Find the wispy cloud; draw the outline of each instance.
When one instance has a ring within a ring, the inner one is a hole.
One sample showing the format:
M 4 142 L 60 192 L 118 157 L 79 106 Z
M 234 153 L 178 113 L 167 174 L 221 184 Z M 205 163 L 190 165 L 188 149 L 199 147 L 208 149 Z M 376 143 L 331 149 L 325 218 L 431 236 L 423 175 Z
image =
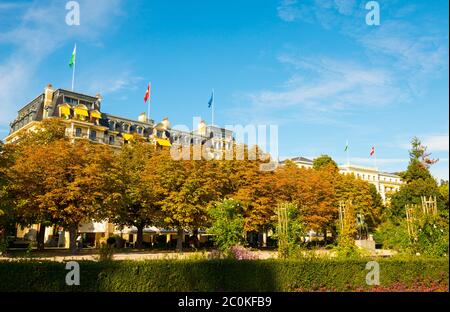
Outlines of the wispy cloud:
M 132 75 L 129 71 L 125 71 L 118 74 L 116 73 L 114 77 L 106 77 L 102 78 L 96 77 L 95 81 L 91 81 L 88 87 L 88 91 L 91 93 L 99 92 L 100 89 L 103 95 L 126 91 L 137 90 L 137 84 L 143 81 L 144 79 L 143 77 Z
M 3 3 L 0 7 L 0 20 L 7 18 L 13 22 L 7 24 L 12 26 L 5 26 L 0 36 L 0 46 L 11 48 L 11 54 L 6 56 L 3 62 L 0 61 L 0 96 L 2 100 L 0 111 L 0 124 L 6 124 L 14 118 L 15 112 L 20 104 L 20 93 L 16 90 L 25 90 L 31 86 L 32 78 L 42 62 L 57 49 L 67 43 L 79 40 L 95 42 L 100 33 L 108 26 L 111 31 L 111 21 L 117 16 L 121 14 L 121 0 L 98 0 L 94 1 L 80 0 L 81 15 L 81 22 L 79 26 L 68 26 L 65 22 L 65 1 L 31 1 L 25 6 L 12 3 Z
M 369 107 L 382 107 L 397 101 L 406 101 L 405 96 L 394 82 L 391 72 L 385 69 L 374 69 L 368 65 L 346 60 L 323 57 L 300 57 L 289 54 L 283 54 L 278 57 L 278 61 L 294 73 L 284 83 L 276 89 L 250 92 L 238 96 L 252 105 L 236 108 L 242 116 L 242 110 L 246 109 L 252 112 L 252 118 L 259 114 L 260 119 L 264 116 L 275 117 L 277 111 L 285 112 L 289 109 L 289 119 L 308 121 L 314 123 L 324 123 L 339 124 L 338 116 L 349 115 L 359 110 Z
M 449 150 L 449 135 L 448 133 L 446 134 L 440 134 L 424 136 L 423 143 L 426 147 L 427 146 L 429 151 L 436 152 L 442 151 L 444 152 L 448 152 Z
M 370 27 L 365 24 L 365 15 L 368 11 L 364 9 L 367 1 L 357 0 L 307 0 L 303 1 L 289 0 L 283 0 L 278 8 L 278 15 L 283 21 L 290 22 L 299 21 L 319 25 L 325 29 L 335 30 L 342 35 L 353 40 L 365 49 L 368 57 L 379 66 L 387 66 L 400 72 L 399 80 L 408 86 L 409 90 L 404 90 L 415 95 L 423 95 L 427 89 L 429 77 L 437 77 L 448 72 L 448 20 L 440 20 L 431 15 L 417 15 L 418 7 L 410 4 L 400 5 L 396 2 L 383 2 L 381 9 L 382 19 L 381 25 L 377 27 Z M 409 18 L 412 14 L 416 14 L 413 18 Z

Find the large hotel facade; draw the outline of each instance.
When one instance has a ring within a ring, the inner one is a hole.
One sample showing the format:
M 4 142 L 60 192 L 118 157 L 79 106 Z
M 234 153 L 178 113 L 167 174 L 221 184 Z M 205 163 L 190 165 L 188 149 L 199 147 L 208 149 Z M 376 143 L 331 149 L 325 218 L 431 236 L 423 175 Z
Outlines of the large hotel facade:
M 13 143 L 18 140 L 25 132 L 34 130 L 42 120 L 49 118 L 58 118 L 65 126 L 66 135 L 70 140 L 85 139 L 101 144 L 106 144 L 114 148 L 119 148 L 132 140 L 135 135 L 143 137 L 151 144 L 164 147 L 176 145 L 204 144 L 208 142 L 210 148 L 211 158 L 222 159 L 224 153 L 233 148 L 234 139 L 232 131 L 212 125 L 208 125 L 203 121 L 199 120 L 197 129 L 190 131 L 183 131 L 171 128 L 168 118 L 164 118 L 161 122 L 156 123 L 142 112 L 136 120 L 121 117 L 102 112 L 101 107 L 102 99 L 100 95 L 93 96 L 62 89 L 55 89 L 49 84 L 42 93 L 19 110 L 16 119 L 10 123 L 10 133 L 4 140 L 5 144 Z M 387 201 L 389 193 L 397 191 L 402 183 L 400 177 L 394 174 L 379 171 L 374 168 L 369 168 L 352 165 L 340 166 L 340 172 L 344 174 L 352 174 L 375 185 L 383 200 Z M 102 238 L 107 237 L 112 234 L 121 235 L 130 245 L 134 244 L 136 237 L 136 228 L 130 228 L 120 229 L 107 221 L 103 222 L 92 222 L 80 225 L 79 232 L 83 233 L 85 242 L 91 246 L 96 246 Z M 46 227 L 45 239 L 47 246 L 68 247 L 69 241 L 69 233 L 53 227 Z M 174 241 L 177 237 L 176 231 L 149 227 L 144 230 L 144 242 L 151 244 L 163 236 L 166 242 Z M 35 225 L 27 228 L 18 228 L 17 237 L 26 239 L 35 240 L 39 226 Z M 302 157 L 298 157 L 290 159 L 300 167 L 312 168 L 312 160 Z M 206 240 L 205 235 L 199 235 L 200 240 Z

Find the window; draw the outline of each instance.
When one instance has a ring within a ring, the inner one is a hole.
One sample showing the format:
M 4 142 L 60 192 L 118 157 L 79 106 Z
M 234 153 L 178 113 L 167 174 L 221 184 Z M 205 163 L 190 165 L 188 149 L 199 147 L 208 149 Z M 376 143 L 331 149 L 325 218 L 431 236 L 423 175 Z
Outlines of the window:
M 97 139 L 97 135 L 95 130 L 91 130 L 90 133 L 89 137 L 91 141 L 92 140 L 96 140 Z
M 112 134 L 110 137 L 109 135 L 109 144 L 113 145 L 115 140 L 115 138 Z
M 64 102 L 69 104 L 72 105 L 78 105 L 78 100 L 74 98 L 64 96 Z
M 81 137 L 82 133 L 82 129 L 80 128 L 76 128 L 75 131 L 75 136 L 77 137 Z
M 91 102 L 86 101 L 82 100 L 80 100 L 79 103 L 84 105 L 89 109 L 93 109 L 94 107 L 93 108 L 93 103 Z

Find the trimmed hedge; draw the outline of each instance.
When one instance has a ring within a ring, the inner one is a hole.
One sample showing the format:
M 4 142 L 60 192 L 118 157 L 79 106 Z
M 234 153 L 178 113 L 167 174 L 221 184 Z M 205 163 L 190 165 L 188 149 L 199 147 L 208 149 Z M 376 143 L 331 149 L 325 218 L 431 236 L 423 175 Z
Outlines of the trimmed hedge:
M 69 271 L 65 269 L 65 263 L 53 262 L 23 261 L 0 262 L 0 291 L 109 291 L 132 292 L 177 291 L 314 291 L 321 290 L 342 291 L 377 290 L 366 285 L 365 278 L 368 272 L 365 268 L 367 261 L 363 260 L 265 260 L 251 261 L 219 260 L 165 260 L 96 262 L 92 261 L 79 261 L 81 286 L 65 286 L 65 276 Z M 407 288 L 416 285 L 428 285 L 432 288 L 438 285 L 440 290 L 448 288 L 449 267 L 447 259 L 400 260 L 396 259 L 380 259 L 376 261 L 380 264 L 380 287 L 389 288 L 400 284 Z

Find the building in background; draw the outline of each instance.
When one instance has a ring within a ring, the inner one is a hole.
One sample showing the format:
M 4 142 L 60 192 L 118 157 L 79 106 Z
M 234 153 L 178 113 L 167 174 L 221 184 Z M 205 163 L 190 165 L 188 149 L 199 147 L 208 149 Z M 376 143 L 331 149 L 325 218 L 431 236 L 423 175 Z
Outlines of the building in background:
M 391 173 L 380 171 L 377 168 L 360 166 L 352 164 L 339 165 L 339 172 L 342 174 L 352 174 L 356 177 L 363 180 L 368 182 L 374 185 L 385 203 L 389 203 L 389 195 L 399 190 L 402 183 L 401 179 L 398 175 Z M 302 168 L 312 169 L 313 165 L 313 160 L 303 157 L 296 157 L 288 159 L 293 162 L 298 166 Z

